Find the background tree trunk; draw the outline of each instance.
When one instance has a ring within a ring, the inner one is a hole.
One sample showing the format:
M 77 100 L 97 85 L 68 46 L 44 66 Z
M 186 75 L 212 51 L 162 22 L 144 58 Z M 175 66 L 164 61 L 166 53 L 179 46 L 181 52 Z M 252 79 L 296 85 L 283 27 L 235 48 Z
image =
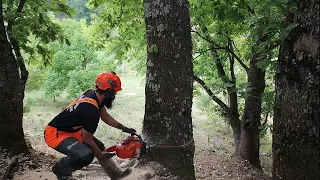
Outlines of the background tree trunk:
M 226 88 L 227 90 L 229 103 L 228 104 L 229 107 L 224 107 L 225 103 L 220 104 L 218 103 L 225 112 L 227 115 L 228 120 L 233 132 L 233 136 L 235 149 L 235 155 L 239 157 L 240 157 L 240 146 L 241 130 L 241 126 L 239 116 L 238 104 L 238 100 L 236 88 L 236 78 L 234 72 L 234 57 L 229 56 L 230 64 L 230 68 L 229 68 L 231 79 L 227 76 L 219 55 L 217 49 L 214 49 L 216 45 L 211 39 L 207 28 L 205 25 L 201 25 L 201 29 L 204 35 L 207 40 L 210 40 L 210 54 L 217 69 L 218 73 L 218 75 L 222 81 L 224 83 L 232 85 L 234 85 Z M 228 38 L 228 45 L 231 51 L 233 51 L 233 47 L 231 44 L 231 40 L 232 39 Z
M 260 143 L 259 131 L 261 111 L 261 102 L 262 94 L 265 88 L 265 71 L 261 70 L 256 66 L 258 61 L 256 57 L 253 55 L 250 61 L 250 65 L 248 77 L 248 84 L 250 84 L 250 89 L 248 94 L 248 98 L 245 101 L 245 105 L 244 112 L 242 116 L 241 125 L 241 130 L 240 153 L 240 157 L 247 160 L 256 167 L 261 169 L 259 154 L 259 141 Z
M 25 141 L 24 136 L 22 125 L 23 107 L 24 89 L 25 81 L 20 78 L 20 74 L 17 63 L 16 59 L 12 51 L 11 46 L 9 42 L 4 24 L 2 10 L 2 1 L 0 7 L 1 8 L 0 13 L 0 68 L 0 102 L 1 100 L 0 109 L 0 146 L 7 149 L 15 154 L 23 152 L 29 152 Z
M 146 95 L 145 114 L 143 125 L 143 134 L 150 144 L 159 144 L 150 150 L 149 158 L 158 162 L 169 168 L 174 174 L 180 176 L 181 179 L 195 179 L 193 162 L 194 152 L 194 145 L 191 113 L 193 93 L 193 74 L 192 51 L 191 32 L 189 12 L 189 5 L 187 0 L 165 0 L 161 1 L 145 0 L 144 5 L 146 27 L 147 49 L 148 49 L 147 62 L 146 86 L 145 91 Z
M 319 0 L 301 0 L 297 2 L 297 10 L 296 14 L 290 14 L 287 18 L 287 25 L 294 23 L 299 23 L 299 25 L 281 45 L 279 57 L 280 72 L 276 76 L 276 96 L 273 137 L 273 179 L 290 180 L 294 179 L 301 180 L 314 180 L 319 179 L 320 175 L 319 170 L 319 123 L 320 119 L 319 84 L 319 74 L 320 70 L 319 53 Z

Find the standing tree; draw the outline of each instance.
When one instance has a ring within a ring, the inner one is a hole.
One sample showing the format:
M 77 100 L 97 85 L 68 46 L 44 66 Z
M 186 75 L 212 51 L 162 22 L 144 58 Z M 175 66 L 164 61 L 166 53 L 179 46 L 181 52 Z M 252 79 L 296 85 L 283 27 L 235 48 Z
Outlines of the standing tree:
M 0 42 L 1 46 L 0 55 L 0 95 L 1 102 L 0 109 L 0 125 L 0 144 L 1 146 L 14 152 L 15 153 L 24 152 L 28 152 L 26 143 L 24 137 L 22 126 L 23 102 L 25 86 L 28 76 L 28 72 L 25 67 L 20 58 L 16 58 L 12 50 L 12 44 L 10 44 L 9 39 L 7 35 L 7 30 L 4 23 L 3 9 L 3 5 L 2 0 L 0 0 Z M 23 8 L 24 1 L 19 7 L 22 6 Z M 12 24 L 12 21 L 9 23 Z
M 62 41 L 65 39 L 61 36 L 59 27 L 51 21 L 47 14 L 48 11 L 65 12 L 69 12 L 70 10 L 66 5 L 59 1 L 50 2 L 46 0 L 32 0 L 34 1 L 20 0 L 4 1 L 0 0 L 0 68 L 0 99 L 1 103 L 0 108 L 0 146 L 14 153 L 28 152 L 27 146 L 24 137 L 22 125 L 23 105 L 25 86 L 28 76 L 28 72 L 25 66 L 24 59 L 22 55 L 22 51 L 32 54 L 37 53 L 42 54 L 46 63 L 48 60 L 48 52 L 44 47 L 43 43 L 47 43 L 60 37 Z M 28 36 L 31 34 L 35 35 L 40 41 L 36 47 L 30 47 Z
M 276 75 L 276 97 L 274 123 L 273 146 L 273 175 L 274 179 L 278 179 L 289 180 L 293 179 L 306 180 L 304 179 L 312 180 L 320 178 L 319 165 L 319 123 L 320 119 L 319 80 L 320 69 L 319 56 L 319 0 L 297 0 L 297 13 L 292 13 L 287 16 L 287 24 L 298 24 L 297 28 L 292 31 L 290 35 L 281 45 L 279 57 L 280 72 Z
M 158 162 L 169 168 L 173 173 L 183 179 L 195 179 L 193 160 L 194 154 L 194 146 L 191 109 L 192 105 L 193 77 L 192 48 L 190 20 L 189 13 L 189 4 L 187 0 L 165 0 L 161 1 L 145 0 L 144 5 L 146 28 L 147 47 L 148 51 L 147 60 L 146 86 L 145 91 L 146 95 L 145 114 L 143 125 L 143 133 L 149 143 L 158 145 L 153 148 L 148 156 L 150 159 Z
M 273 85 L 267 81 L 275 70 L 274 61 L 281 37 L 289 28 L 283 28 L 284 14 L 290 3 L 283 1 L 279 2 L 264 0 L 258 1 L 245 1 L 241 0 L 229 1 L 215 0 L 217 1 L 206 0 L 200 1 L 192 0 L 193 25 L 195 34 L 194 38 L 195 58 L 194 64 L 195 70 L 195 75 L 194 79 L 203 87 L 211 98 L 220 108 L 222 113 L 226 118 L 232 129 L 235 149 L 235 155 L 243 159 L 247 160 L 255 166 L 261 168 L 259 156 L 260 139 L 259 135 L 265 124 L 261 125 L 260 120 L 262 115 L 266 117 L 271 114 L 270 109 L 272 98 L 268 98 L 268 94 L 273 94 L 272 89 Z

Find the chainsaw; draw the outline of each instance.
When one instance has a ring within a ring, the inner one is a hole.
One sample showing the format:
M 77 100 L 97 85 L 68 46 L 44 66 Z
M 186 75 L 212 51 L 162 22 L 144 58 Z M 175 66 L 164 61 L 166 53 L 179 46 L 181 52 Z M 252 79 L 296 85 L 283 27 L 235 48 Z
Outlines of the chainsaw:
M 132 158 L 139 158 L 143 156 L 146 153 L 147 149 L 147 143 L 143 140 L 141 136 L 135 133 L 131 134 L 132 135 L 125 138 L 116 143 L 116 145 L 106 148 L 104 151 L 112 153 L 115 153 L 118 157 L 123 159 Z

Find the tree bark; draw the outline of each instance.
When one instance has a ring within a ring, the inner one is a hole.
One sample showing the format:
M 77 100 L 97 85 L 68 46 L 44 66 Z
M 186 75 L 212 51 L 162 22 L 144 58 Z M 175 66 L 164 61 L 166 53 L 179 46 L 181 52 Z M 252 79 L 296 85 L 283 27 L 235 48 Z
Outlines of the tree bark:
M 230 105 L 230 108 L 233 113 L 231 117 L 230 118 L 230 123 L 233 131 L 233 135 L 235 147 L 235 155 L 238 157 L 240 157 L 240 148 L 241 130 L 241 126 L 239 117 L 238 100 L 238 96 L 236 88 L 236 79 L 234 69 L 234 56 L 229 54 L 229 58 L 230 66 L 229 70 L 230 72 L 230 76 L 231 78 L 230 83 L 233 84 L 233 87 L 229 87 L 228 89 L 228 93 Z M 229 36 L 228 39 L 228 43 L 229 49 L 233 52 L 234 50 L 231 38 Z
M 256 66 L 258 61 L 256 57 L 253 55 L 250 61 L 250 65 L 248 77 L 248 84 L 250 84 L 250 89 L 248 94 L 248 98 L 245 101 L 245 106 L 241 121 L 241 130 L 240 153 L 240 157 L 247 160 L 257 168 L 261 169 L 259 154 L 259 145 L 260 139 L 259 134 L 259 130 L 261 115 L 261 98 L 265 88 L 265 71 L 264 71 Z
M 143 125 L 143 134 L 149 144 L 158 145 L 150 150 L 149 158 L 162 164 L 182 179 L 195 179 L 193 160 L 194 154 L 194 144 L 192 122 L 191 112 L 193 93 L 193 74 L 192 51 L 191 32 L 189 12 L 189 5 L 187 0 L 166 0 L 160 1 L 144 0 L 144 6 L 146 26 L 147 50 L 148 48 L 147 63 L 146 86 L 145 91 L 146 95 L 145 114 Z
M 286 21 L 287 25 L 294 23 L 299 23 L 299 26 L 291 32 L 290 36 L 282 42 L 278 61 L 280 67 L 280 71 L 276 76 L 276 95 L 273 136 L 273 179 L 289 180 L 293 179 L 300 180 L 314 180 L 319 179 L 320 175 L 319 168 L 319 125 L 320 119 L 319 80 L 320 69 L 319 54 L 319 0 L 299 0 L 297 3 L 297 12 L 294 14 L 289 14 Z
M 0 98 L 1 102 L 0 107 L 0 146 L 16 154 L 23 152 L 29 152 L 25 141 L 24 136 L 22 125 L 23 108 L 24 88 L 25 83 L 26 79 L 22 79 L 19 75 L 23 76 L 22 72 L 19 73 L 19 68 L 17 64 L 17 61 L 12 51 L 11 46 L 8 40 L 6 29 L 5 29 L 2 9 L 2 2 L 1 0 L 0 11 L 0 76 Z

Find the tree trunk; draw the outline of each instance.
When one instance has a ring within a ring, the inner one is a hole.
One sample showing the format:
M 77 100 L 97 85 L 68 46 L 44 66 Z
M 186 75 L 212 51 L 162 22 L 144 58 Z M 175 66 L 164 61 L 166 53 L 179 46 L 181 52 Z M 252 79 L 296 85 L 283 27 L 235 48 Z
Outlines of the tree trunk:
M 213 48 L 215 48 L 215 43 L 211 43 L 209 48 L 211 49 L 210 51 L 213 61 L 216 65 L 217 71 L 218 71 L 218 75 L 224 84 L 230 84 L 234 85 L 231 87 L 227 87 L 228 96 L 229 104 L 228 103 L 229 108 L 224 108 L 222 107 L 227 115 L 228 120 L 233 132 L 234 145 L 235 149 L 235 155 L 239 157 L 240 157 L 240 147 L 241 127 L 239 118 L 238 101 L 236 86 L 236 80 L 234 72 L 234 61 L 233 57 L 230 57 L 230 71 L 231 81 L 229 78 L 226 74 L 217 50 Z M 206 39 L 210 39 L 210 36 L 206 26 L 202 24 L 201 28 L 204 34 Z M 233 51 L 232 46 L 229 41 L 232 39 L 228 38 L 228 43 L 229 49 L 231 46 L 231 51 Z
M 189 12 L 189 5 L 187 0 L 166 0 L 160 1 L 144 0 L 144 6 L 146 26 L 147 50 L 148 48 L 147 63 L 146 86 L 145 91 L 146 95 L 145 114 L 143 125 L 143 134 L 150 145 L 158 145 L 150 149 L 149 158 L 158 162 L 169 168 L 173 173 L 182 179 L 191 180 L 195 179 L 193 160 L 194 154 L 194 145 L 191 113 L 193 93 L 193 74 L 192 51 L 191 32 Z
M 230 76 L 231 78 L 230 83 L 233 84 L 233 87 L 229 87 L 227 88 L 229 101 L 230 103 L 230 109 L 232 113 L 232 115 L 230 118 L 230 124 L 232 128 L 235 147 L 235 155 L 238 157 L 240 157 L 240 150 L 241 130 L 241 125 L 239 117 L 238 100 L 238 96 L 236 86 L 236 78 L 234 70 L 234 56 L 229 53 L 229 57 L 230 69 L 229 67 Z M 228 46 L 229 48 L 233 53 L 234 49 L 234 48 L 231 37 L 229 35 L 228 40 Z
M 274 121 L 273 142 L 273 178 L 284 180 L 314 180 L 319 179 L 320 175 L 319 168 L 319 123 L 320 119 L 319 80 L 320 69 L 319 54 L 319 0 L 301 0 L 297 2 L 297 10 L 296 14 L 290 14 L 287 18 L 287 25 L 294 23 L 299 23 L 299 25 L 281 45 L 279 57 L 280 72 L 276 76 L 276 97 Z
M 232 129 L 234 142 L 235 154 L 235 156 L 240 157 L 240 149 L 241 131 L 241 126 L 239 118 L 238 107 L 236 112 L 234 108 L 236 102 L 236 106 L 238 106 L 238 102 L 236 99 L 232 99 L 236 97 L 234 97 L 233 92 L 230 96 L 229 94 L 230 104 L 230 108 L 232 112 L 234 112 L 229 118 L 230 125 Z
M 20 75 L 16 61 L 15 57 L 11 49 L 11 46 L 9 42 L 4 24 L 2 10 L 2 4 L 1 2 L 0 19 L 0 83 L 0 102 L 1 100 L 0 109 L 0 146 L 16 154 L 23 152 L 29 152 L 25 141 L 24 136 L 22 125 L 23 109 L 24 87 L 23 81 L 21 80 Z
M 241 130 L 240 153 L 240 157 L 247 160 L 257 168 L 261 169 L 259 154 L 259 141 L 260 143 L 259 131 L 261 111 L 261 96 L 264 91 L 265 87 L 265 71 L 259 69 L 256 65 L 258 61 L 256 57 L 252 56 L 250 63 L 248 78 L 248 84 L 250 84 L 250 89 L 248 95 L 248 97 L 245 101 L 245 106 L 244 111 L 241 122 Z

